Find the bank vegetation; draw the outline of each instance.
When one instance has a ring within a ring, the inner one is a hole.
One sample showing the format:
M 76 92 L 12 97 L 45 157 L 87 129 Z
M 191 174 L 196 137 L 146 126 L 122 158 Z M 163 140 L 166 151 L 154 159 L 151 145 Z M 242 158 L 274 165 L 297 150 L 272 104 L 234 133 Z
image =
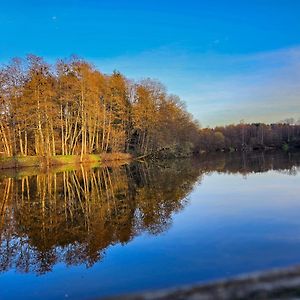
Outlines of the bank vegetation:
M 291 122 L 281 122 L 277 124 L 241 124 L 222 127 L 201 129 L 199 124 L 186 109 L 184 103 L 177 96 L 167 93 L 166 89 L 160 82 L 148 79 L 135 82 L 116 71 L 109 75 L 102 73 L 87 61 L 74 57 L 51 64 L 47 63 L 40 57 L 30 55 L 23 59 L 12 59 L 10 63 L 0 68 L 0 146 L 1 166 L 25 166 L 29 162 L 37 164 L 43 163 L 47 166 L 56 163 L 80 162 L 104 158 L 108 159 L 121 158 L 124 153 L 126 158 L 130 156 L 141 157 L 149 156 L 160 157 L 184 157 L 203 152 L 249 150 L 257 149 L 298 147 L 300 138 L 300 126 Z

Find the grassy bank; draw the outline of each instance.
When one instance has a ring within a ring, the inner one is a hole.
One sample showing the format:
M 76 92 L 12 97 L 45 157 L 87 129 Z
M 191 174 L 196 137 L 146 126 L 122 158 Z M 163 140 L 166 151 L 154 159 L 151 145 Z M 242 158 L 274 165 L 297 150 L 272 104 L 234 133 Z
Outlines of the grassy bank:
M 93 163 L 101 164 L 103 163 L 131 159 L 131 155 L 124 153 L 105 153 L 101 154 L 94 154 L 84 155 L 81 160 L 81 156 L 77 155 L 59 155 L 50 157 L 50 158 L 34 156 L 27 156 L 5 157 L 0 157 L 0 169 L 9 169 L 33 167 L 46 168 L 50 166 L 58 166 L 84 164 L 95 164 Z

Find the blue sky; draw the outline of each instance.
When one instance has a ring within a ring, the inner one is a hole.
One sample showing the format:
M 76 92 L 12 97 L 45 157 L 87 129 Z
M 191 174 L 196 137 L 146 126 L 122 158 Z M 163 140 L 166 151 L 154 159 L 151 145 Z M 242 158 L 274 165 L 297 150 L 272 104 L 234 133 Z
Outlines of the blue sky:
M 158 79 L 167 85 L 169 92 L 177 94 L 187 103 L 187 108 L 205 126 L 212 126 L 227 123 L 236 123 L 243 119 L 250 122 L 256 121 L 273 122 L 289 117 L 300 118 L 300 1 L 294 0 L 239 0 L 191 1 L 161 0 L 143 1 L 131 0 L 99 1 L 92 0 L 62 1 L 12 1 L 0 0 L 0 62 L 5 63 L 13 56 L 23 56 L 29 53 L 40 55 L 50 61 L 76 54 L 91 61 L 103 72 L 110 73 L 116 68 L 132 79 L 151 77 Z

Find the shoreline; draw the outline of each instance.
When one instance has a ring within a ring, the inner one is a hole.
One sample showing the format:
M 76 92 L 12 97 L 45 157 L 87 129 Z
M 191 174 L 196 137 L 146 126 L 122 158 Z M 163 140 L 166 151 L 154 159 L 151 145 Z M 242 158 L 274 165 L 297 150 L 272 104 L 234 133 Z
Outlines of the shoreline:
M 225 300 L 242 299 L 246 300 L 255 299 L 299 299 L 300 293 L 299 289 L 300 279 L 300 265 L 292 265 L 292 266 L 252 272 L 223 279 L 208 281 L 209 282 L 198 283 L 171 288 L 163 289 L 156 289 L 143 292 L 122 295 L 103 297 L 103 299 L 110 300 L 150 300 L 168 300 L 170 299 L 179 300 L 183 299 L 190 300 L 196 299 L 201 300 Z
M 300 150 L 296 148 L 291 148 L 288 150 L 268 148 L 269 149 L 263 149 L 248 151 L 239 150 L 231 151 L 211 151 L 213 152 L 202 151 L 198 154 L 192 153 L 185 155 L 177 154 L 169 152 L 158 152 L 140 156 L 134 156 L 128 153 L 122 153 L 120 152 L 112 153 L 90 154 L 84 155 L 81 160 L 81 155 L 59 155 L 48 157 L 30 156 L 0 157 L 0 170 L 18 170 L 26 168 L 33 168 L 43 170 L 48 170 L 49 168 L 58 167 L 56 168 L 73 165 L 75 166 L 82 165 L 93 165 L 98 166 L 117 163 L 119 165 L 120 160 L 121 161 L 127 162 L 133 159 L 140 160 L 147 158 L 151 160 L 180 159 L 195 157 L 204 157 L 208 155 L 217 154 L 246 153 L 246 154 L 255 153 L 279 151 L 290 153 L 297 152 Z
M 125 153 L 103 153 L 101 154 L 88 154 L 83 156 L 81 160 L 81 155 L 58 155 L 49 157 L 29 156 L 3 157 L 0 158 L 0 170 L 11 170 L 9 169 L 17 170 L 30 167 L 43 169 L 47 169 L 51 167 L 59 166 L 72 165 L 91 164 L 95 164 L 95 163 L 100 165 L 107 162 L 127 161 L 133 158 L 131 154 Z

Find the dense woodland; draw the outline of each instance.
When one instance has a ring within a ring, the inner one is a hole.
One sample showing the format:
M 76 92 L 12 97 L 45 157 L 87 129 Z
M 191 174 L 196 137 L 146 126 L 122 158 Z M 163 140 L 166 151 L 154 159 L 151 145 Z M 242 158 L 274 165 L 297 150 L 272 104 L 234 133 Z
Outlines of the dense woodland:
M 299 145 L 300 135 L 300 126 L 292 122 L 282 122 L 270 125 L 262 124 L 241 124 L 222 127 L 201 129 L 199 124 L 185 108 L 184 104 L 177 96 L 168 94 L 165 87 L 161 83 L 148 79 L 137 82 L 133 82 L 118 72 L 108 75 L 102 73 L 86 61 L 74 57 L 67 60 L 60 60 L 54 65 L 47 64 L 41 57 L 30 55 L 25 59 L 15 59 L 0 69 L 0 151 L 3 156 L 34 156 L 49 157 L 57 155 L 81 155 L 108 152 L 123 152 L 144 155 L 155 153 L 169 153 L 184 156 L 205 151 L 226 150 L 249 150 L 269 147 L 276 148 Z
M 1 150 L 6 156 L 23 155 L 51 156 L 56 155 L 81 155 L 106 152 L 132 152 L 142 154 L 150 153 L 164 147 L 187 147 L 191 141 L 195 140 L 199 127 L 190 114 L 185 110 L 184 105 L 177 96 L 167 94 L 165 87 L 158 82 L 147 79 L 137 83 L 130 81 L 117 71 L 108 76 L 98 71 L 90 64 L 80 59 L 73 58 L 67 61 L 58 61 L 55 66 L 47 64 L 42 58 L 30 55 L 26 60 L 14 59 L 11 63 L 0 70 L 0 88 L 1 110 L 0 128 Z
M 199 131 L 197 149 L 201 151 L 230 150 L 240 150 L 245 151 L 250 150 L 277 149 L 300 148 L 300 125 L 292 119 L 272 124 L 267 124 L 259 123 L 247 124 L 241 123 L 237 125 L 230 125 L 222 127 L 210 128 L 206 128 Z

